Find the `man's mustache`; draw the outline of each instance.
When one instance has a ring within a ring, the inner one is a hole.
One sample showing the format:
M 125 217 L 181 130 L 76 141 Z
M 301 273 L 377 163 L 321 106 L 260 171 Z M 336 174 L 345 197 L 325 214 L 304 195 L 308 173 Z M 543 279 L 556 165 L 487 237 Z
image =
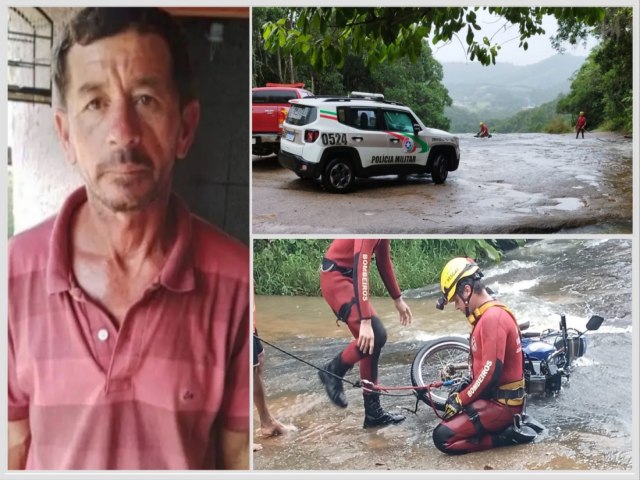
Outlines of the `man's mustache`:
M 116 170 L 123 166 L 139 166 L 149 170 L 153 169 L 153 163 L 145 153 L 137 149 L 122 149 L 111 152 L 108 158 L 100 162 L 97 166 L 97 171 L 98 175 L 110 170 Z

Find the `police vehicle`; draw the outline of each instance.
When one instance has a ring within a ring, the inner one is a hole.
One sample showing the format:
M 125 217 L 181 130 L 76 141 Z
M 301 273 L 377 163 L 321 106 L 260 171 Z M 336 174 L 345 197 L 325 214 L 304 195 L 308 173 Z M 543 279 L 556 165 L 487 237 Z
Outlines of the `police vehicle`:
M 328 97 L 313 96 L 289 101 L 291 106 L 283 126 L 279 163 L 303 178 L 320 179 L 326 190 L 335 193 L 345 193 L 354 189 L 356 178 L 389 175 L 430 174 L 434 183 L 441 184 L 445 182 L 449 172 L 458 169 L 460 155 L 458 138 L 444 131 L 426 127 L 410 108 L 400 103 L 385 100 L 382 94 L 353 92 L 347 97 L 334 96 Z

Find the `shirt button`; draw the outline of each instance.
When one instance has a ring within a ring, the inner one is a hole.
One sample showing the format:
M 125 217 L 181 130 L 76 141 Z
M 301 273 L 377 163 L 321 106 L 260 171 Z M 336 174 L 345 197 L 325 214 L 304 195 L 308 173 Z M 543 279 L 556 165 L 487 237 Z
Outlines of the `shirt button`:
M 103 329 L 98 330 L 97 335 L 98 339 L 103 342 L 107 340 L 109 336 L 109 332 L 105 328 L 101 328 Z

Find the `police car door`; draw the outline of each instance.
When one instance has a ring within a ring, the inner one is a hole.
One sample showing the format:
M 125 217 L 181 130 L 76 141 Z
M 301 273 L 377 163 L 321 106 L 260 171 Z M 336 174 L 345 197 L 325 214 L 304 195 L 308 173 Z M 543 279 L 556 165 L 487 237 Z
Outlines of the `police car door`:
M 409 112 L 401 110 L 385 109 L 382 112 L 384 126 L 387 137 L 387 145 L 389 156 L 393 159 L 393 163 L 398 165 L 403 164 L 415 164 L 426 165 L 428 154 L 428 147 L 427 143 L 414 133 L 414 126 L 417 122 Z
M 372 106 L 364 106 L 360 107 L 349 107 L 345 113 L 347 115 L 346 122 L 351 127 L 351 131 L 348 135 L 348 143 L 357 149 L 364 169 L 373 165 L 377 165 L 376 160 L 386 155 L 387 141 L 387 136 L 379 127 L 381 124 L 379 116 L 380 110 Z

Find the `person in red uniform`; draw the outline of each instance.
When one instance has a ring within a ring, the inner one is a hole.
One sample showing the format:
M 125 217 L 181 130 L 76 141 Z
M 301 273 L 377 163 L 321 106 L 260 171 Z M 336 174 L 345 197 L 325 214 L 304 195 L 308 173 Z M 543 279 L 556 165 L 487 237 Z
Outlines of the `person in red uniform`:
M 587 122 L 586 115 L 585 117 L 584 112 L 580 112 L 578 118 L 576 126 L 576 140 L 581 132 L 583 140 L 584 138 L 584 132 L 586 128 Z
M 479 137 L 490 137 L 488 126 L 483 122 L 480 122 L 479 125 L 480 127 L 480 131 L 474 136 Z
M 390 241 L 377 239 L 337 239 L 332 242 L 323 260 L 321 271 L 321 287 L 323 296 L 339 320 L 344 321 L 355 339 L 340 353 L 320 371 L 319 376 L 331 401 L 338 406 L 345 409 L 348 405 L 341 379 L 355 364 L 359 362 L 361 379 L 377 384 L 378 380 L 378 364 L 381 351 L 387 339 L 386 330 L 370 303 L 369 273 L 374 255 L 377 268 L 388 292 L 394 301 L 401 324 L 405 326 L 411 323 L 412 315 L 410 308 L 403 300 L 394 272 L 390 256 Z M 365 410 L 364 428 L 402 422 L 406 418 L 402 415 L 390 413 L 381 407 L 378 393 L 362 390 Z
M 486 289 L 478 266 L 472 259 L 457 257 L 447 263 L 441 275 L 441 295 L 437 307 L 441 308 L 453 301 L 456 309 L 464 312 L 472 327 L 470 343 L 471 378 L 459 384 L 450 395 L 445 405 L 444 420 L 433 430 L 433 442 L 440 451 L 449 454 L 463 454 L 518 443 L 526 443 L 535 439 L 535 432 L 530 427 L 514 428 L 513 423 L 514 415 L 522 413 L 525 395 L 523 361 L 519 329 L 514 314 L 503 304 L 494 300 Z

